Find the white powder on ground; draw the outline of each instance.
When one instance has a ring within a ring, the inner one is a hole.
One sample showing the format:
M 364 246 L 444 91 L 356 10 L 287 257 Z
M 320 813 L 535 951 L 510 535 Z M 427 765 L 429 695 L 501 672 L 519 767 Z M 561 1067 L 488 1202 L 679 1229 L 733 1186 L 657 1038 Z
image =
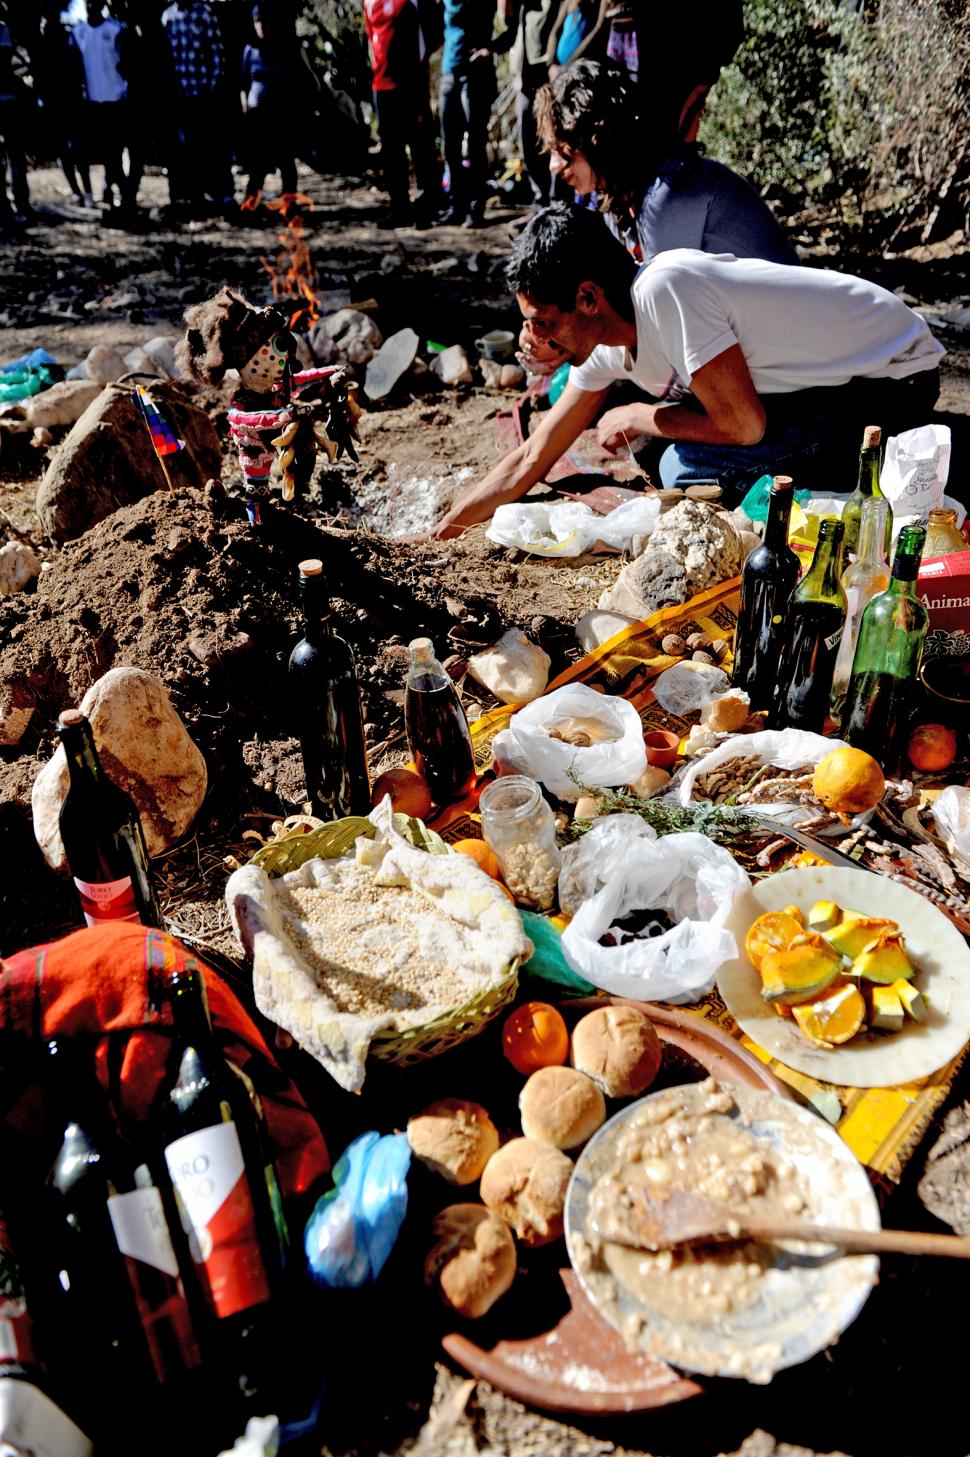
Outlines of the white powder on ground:
M 353 485 L 355 499 L 348 512 L 354 523 L 375 534 L 393 539 L 401 538 L 430 530 L 470 483 L 476 473 L 472 467 L 465 467 L 444 475 L 433 474 L 410 476 L 400 473 L 396 464 L 392 463 L 387 466 L 385 478 L 359 479 Z

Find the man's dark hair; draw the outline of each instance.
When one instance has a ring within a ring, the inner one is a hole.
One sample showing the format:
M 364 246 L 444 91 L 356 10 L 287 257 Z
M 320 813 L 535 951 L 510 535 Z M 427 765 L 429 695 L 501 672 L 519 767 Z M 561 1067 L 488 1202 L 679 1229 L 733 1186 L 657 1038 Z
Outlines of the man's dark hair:
M 633 319 L 633 307 L 630 291 L 637 265 L 624 247 L 596 214 L 560 202 L 537 212 L 519 236 L 506 267 L 507 279 L 513 292 L 525 294 L 537 303 L 554 306 L 563 312 L 575 311 L 577 291 L 583 282 L 592 281 L 600 286 L 610 304 L 624 318 Z

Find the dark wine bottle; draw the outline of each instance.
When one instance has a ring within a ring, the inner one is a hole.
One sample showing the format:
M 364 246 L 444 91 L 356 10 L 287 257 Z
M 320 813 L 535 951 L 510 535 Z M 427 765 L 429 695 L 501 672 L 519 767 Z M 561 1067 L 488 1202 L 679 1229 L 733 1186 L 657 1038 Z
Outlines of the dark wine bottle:
M 841 584 L 839 572 L 843 534 L 842 521 L 825 517 L 820 524 L 817 546 L 810 568 L 789 598 L 778 670 L 778 685 L 771 715 L 771 727 L 778 729 L 790 727 L 821 733 L 828 711 L 835 665 L 847 610 L 847 600 Z
M 210 1317 L 204 1343 L 233 1387 L 245 1397 L 255 1396 L 272 1377 L 279 1348 L 277 1318 L 269 1304 L 282 1290 L 284 1254 L 281 1225 L 282 1206 L 271 1160 L 267 1156 L 256 1110 L 241 1076 L 219 1049 L 209 1019 L 204 983 L 199 970 L 189 967 L 172 973 L 167 984 L 174 1022 L 176 1074 L 163 1111 L 163 1150 L 194 1263 L 184 1278 L 195 1280 Z
M 89 721 L 78 709 L 61 712 L 57 729 L 66 754 L 70 777 L 69 788 L 60 812 L 59 828 L 70 870 L 79 893 L 86 924 L 91 926 L 107 922 L 140 921 L 146 925 L 162 927 L 162 918 L 156 897 L 138 811 L 131 797 L 109 779 L 101 766 Z
M 314 814 L 328 821 L 351 815 L 366 815 L 370 809 L 370 792 L 359 686 L 351 648 L 331 630 L 329 599 L 324 586 L 322 561 L 310 558 L 299 565 L 305 636 L 294 648 L 289 659 L 289 681 L 303 760 L 307 794 Z
M 115 1380 L 127 1382 L 129 1395 L 177 1380 L 198 1364 L 200 1359 L 159 1194 L 143 1166 L 136 1169 L 119 1140 L 106 1099 L 82 1051 L 60 1037 L 47 1045 L 49 1079 L 63 1132 L 61 1144 L 48 1180 L 55 1261 L 72 1346 L 81 1339 L 88 1357 L 105 1368 L 94 1384 Z
M 429 638 L 417 638 L 409 644 L 410 661 L 405 696 L 405 722 L 409 750 L 418 770 L 428 783 L 434 803 L 440 806 L 454 802 L 469 792 L 476 779 L 473 745 L 463 706 L 451 680 L 434 655 L 433 644 Z
M 861 529 L 861 513 L 864 500 L 874 497 L 884 499 L 880 484 L 881 456 L 881 427 L 868 425 L 864 430 L 863 443 L 859 459 L 858 481 L 855 491 L 848 497 L 843 508 L 841 519 L 844 526 L 843 551 L 843 568 L 847 567 L 851 558 L 858 554 Z M 887 502 L 887 509 L 883 543 L 886 557 L 890 556 L 893 514 Z
M 842 720 L 841 734 L 848 744 L 871 754 L 889 774 L 895 771 L 901 759 L 918 688 L 920 664 L 929 621 L 927 611 L 915 589 L 927 529 L 914 525 L 901 528 L 889 585 L 885 591 L 872 598 L 863 613 Z
M 740 605 L 735 637 L 733 685 L 748 693 L 752 710 L 770 709 L 775 692 L 786 605 L 798 579 L 799 565 L 797 554 L 788 546 L 788 531 L 793 498 L 793 485 L 791 477 L 777 476 L 773 481 L 763 542 L 750 553 L 743 566 Z

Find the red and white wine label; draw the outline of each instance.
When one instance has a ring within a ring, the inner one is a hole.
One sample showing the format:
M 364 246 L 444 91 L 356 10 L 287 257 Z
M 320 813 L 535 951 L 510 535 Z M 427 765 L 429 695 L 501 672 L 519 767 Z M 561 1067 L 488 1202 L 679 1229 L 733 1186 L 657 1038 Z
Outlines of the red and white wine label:
M 22 1297 L 0 1298 L 0 1377 L 3 1373 L 3 1366 L 10 1362 L 29 1366 L 35 1358 L 31 1336 L 31 1324 L 25 1301 Z
M 108 1209 L 119 1250 L 125 1255 L 173 1277 L 178 1276 L 178 1267 L 158 1189 L 148 1186 L 108 1198 Z
M 193 1239 L 193 1257 L 204 1266 L 217 1316 L 225 1317 L 270 1299 L 269 1281 L 259 1243 L 255 1215 L 242 1152 L 235 1124 L 227 1122 L 183 1136 L 166 1147 L 166 1163 L 182 1204 Z
M 127 921 L 140 921 L 131 878 L 127 877 L 110 882 L 88 883 L 75 876 L 74 881 L 79 893 L 86 924 L 91 926 L 106 922 Z

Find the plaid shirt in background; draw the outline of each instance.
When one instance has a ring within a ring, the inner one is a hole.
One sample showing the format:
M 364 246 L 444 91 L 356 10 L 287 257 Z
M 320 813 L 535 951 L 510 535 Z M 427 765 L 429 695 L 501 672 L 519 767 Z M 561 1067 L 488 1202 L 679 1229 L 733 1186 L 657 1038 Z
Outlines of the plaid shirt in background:
M 208 4 L 201 0 L 194 3 L 169 6 L 162 15 L 162 24 L 170 47 L 178 91 L 181 96 L 191 98 L 210 96 L 217 90 L 223 71 L 224 60 L 223 45 L 219 26 Z

